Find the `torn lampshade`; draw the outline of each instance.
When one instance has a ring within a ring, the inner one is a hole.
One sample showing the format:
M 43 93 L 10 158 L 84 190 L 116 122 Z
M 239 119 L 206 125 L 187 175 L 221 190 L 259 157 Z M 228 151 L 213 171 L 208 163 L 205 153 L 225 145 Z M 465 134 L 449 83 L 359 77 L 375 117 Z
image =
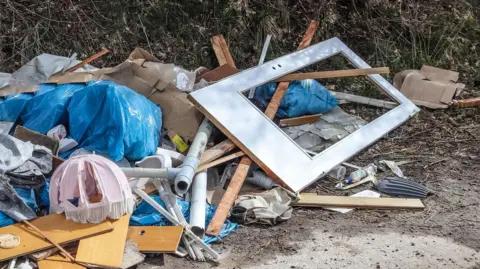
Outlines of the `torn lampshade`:
M 98 155 L 83 155 L 70 158 L 58 167 L 51 178 L 50 189 L 50 212 L 60 214 L 64 212 L 67 218 L 77 222 L 86 223 L 99 223 L 108 217 L 112 219 L 117 219 L 126 214 L 132 214 L 135 203 L 127 178 L 120 168 L 113 162 L 105 158 Z

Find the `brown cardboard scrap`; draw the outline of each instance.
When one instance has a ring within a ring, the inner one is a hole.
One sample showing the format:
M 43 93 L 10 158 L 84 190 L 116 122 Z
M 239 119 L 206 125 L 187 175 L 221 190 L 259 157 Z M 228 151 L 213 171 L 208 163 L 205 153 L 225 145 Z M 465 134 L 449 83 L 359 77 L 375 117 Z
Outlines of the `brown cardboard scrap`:
M 124 85 L 148 97 L 154 89 L 158 90 L 162 90 L 168 87 L 173 88 L 177 88 L 183 91 L 192 91 L 195 79 L 195 74 L 172 64 L 166 64 L 162 63 L 152 55 L 143 49 L 138 48 L 133 51 L 125 62 L 111 68 L 105 68 L 90 72 L 78 72 L 59 74 L 51 77 L 47 82 L 52 83 L 62 84 L 69 83 L 84 83 L 93 80 L 110 80 L 122 85 Z
M 173 132 L 184 138 L 184 139 L 192 141 L 195 136 L 200 124 L 203 119 L 203 115 L 187 98 L 187 93 L 175 89 L 167 88 L 163 91 L 155 91 L 149 98 L 154 104 L 159 104 L 162 109 L 163 119 L 163 127 L 169 132 Z
M 443 108 L 447 108 L 452 101 L 453 98 L 458 95 L 465 86 L 464 84 L 456 83 L 460 73 L 452 71 L 424 65 L 421 70 L 406 70 L 396 74 L 394 80 L 394 86 L 398 89 L 408 98 L 416 104 L 434 109 Z

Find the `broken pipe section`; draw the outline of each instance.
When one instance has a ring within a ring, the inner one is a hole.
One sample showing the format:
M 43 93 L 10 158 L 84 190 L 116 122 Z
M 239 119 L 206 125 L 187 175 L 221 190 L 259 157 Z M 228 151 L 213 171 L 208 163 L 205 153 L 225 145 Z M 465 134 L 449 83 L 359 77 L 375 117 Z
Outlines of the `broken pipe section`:
M 212 132 L 213 126 L 206 117 L 204 119 L 193 141 L 181 167 L 181 171 L 176 175 L 175 180 L 175 190 L 178 195 L 182 195 L 187 192 L 194 176 L 199 163 L 200 158 L 206 146 L 208 140 Z

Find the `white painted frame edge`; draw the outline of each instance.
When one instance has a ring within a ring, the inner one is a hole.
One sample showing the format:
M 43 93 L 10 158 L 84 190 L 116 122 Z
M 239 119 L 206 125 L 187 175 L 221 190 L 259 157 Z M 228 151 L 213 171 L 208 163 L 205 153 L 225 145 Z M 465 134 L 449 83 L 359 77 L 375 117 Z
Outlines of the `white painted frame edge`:
M 337 165 L 347 160 L 397 127 L 419 111 L 417 107 L 379 74 L 367 75 L 372 81 L 396 101 L 400 104 L 385 114 L 371 122 L 312 158 L 275 124 L 271 121 L 242 94 L 242 92 L 270 81 L 337 54 L 341 54 L 358 68 L 372 68 L 337 38 L 332 38 L 291 54 L 286 55 L 232 76 L 191 94 L 190 98 L 205 115 L 221 129 L 251 158 L 264 169 L 273 173 L 295 192 L 299 192 L 326 174 Z

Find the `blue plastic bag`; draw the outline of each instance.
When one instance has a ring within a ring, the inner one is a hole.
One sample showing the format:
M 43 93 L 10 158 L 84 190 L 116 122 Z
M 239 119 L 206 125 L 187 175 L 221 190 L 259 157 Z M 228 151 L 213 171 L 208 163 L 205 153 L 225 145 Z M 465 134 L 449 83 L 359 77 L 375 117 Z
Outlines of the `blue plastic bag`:
M 155 209 L 151 205 L 144 201 L 142 201 L 132 214 L 129 225 L 132 226 L 170 226 L 173 224 L 169 221 Z M 233 231 L 235 231 L 238 229 L 238 225 L 228 220 L 226 220 L 222 227 L 220 234 L 216 237 L 213 237 L 205 235 L 202 240 L 206 243 L 211 243 L 219 240 L 225 237 Z M 188 223 L 190 216 L 190 203 L 183 200 L 184 199 L 177 198 L 177 204 L 180 206 L 182 213 L 187 221 Z M 208 227 L 208 225 L 211 221 L 214 215 L 216 208 L 215 206 L 206 204 L 206 222 L 205 227 Z M 158 203 L 164 208 L 166 207 L 157 194 L 156 195 L 149 196 Z
M 28 100 L 22 113 L 21 114 L 21 118 L 24 127 L 42 134 L 46 134 L 49 130 L 58 125 L 61 124 L 68 127 L 68 118 L 67 107 L 71 98 L 75 92 L 85 88 L 86 84 L 64 84 L 60 85 L 48 84 L 42 84 L 37 92 L 36 92 L 34 97 Z
M 124 157 L 131 161 L 138 160 L 153 154 L 156 150 L 160 139 L 162 119 L 160 108 L 143 96 L 126 87 L 109 81 L 88 82 L 88 86 L 74 94 L 68 106 L 70 129 L 71 137 L 79 143 L 78 147 L 110 155 L 111 159 L 118 161 Z
M 283 98 L 279 108 L 276 114 L 277 118 L 289 118 L 312 114 L 318 114 L 327 112 L 334 108 L 338 103 L 334 96 L 324 87 L 316 81 L 311 79 L 296 81 L 291 82 L 289 87 Z M 273 95 L 274 94 L 278 83 L 268 83 L 261 86 L 257 87 L 255 91 L 254 102 L 259 104 L 262 108 L 266 108 Z
M 30 93 L 22 93 L 20 94 L 15 94 L 7 96 L 6 99 L 0 102 L 0 121 L 15 122 L 23 110 L 28 100 L 34 96 Z

